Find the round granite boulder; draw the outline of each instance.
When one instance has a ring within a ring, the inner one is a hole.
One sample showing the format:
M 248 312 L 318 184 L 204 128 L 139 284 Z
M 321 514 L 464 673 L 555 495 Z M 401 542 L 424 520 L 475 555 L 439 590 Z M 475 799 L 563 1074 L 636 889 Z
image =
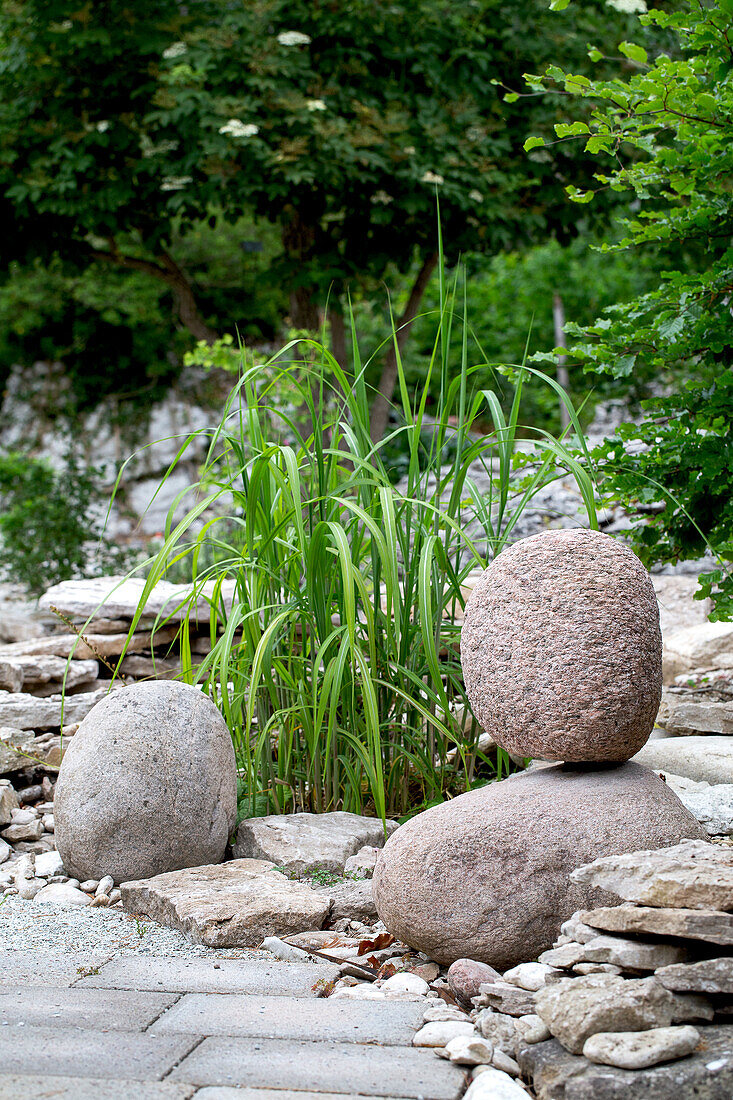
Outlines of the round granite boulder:
M 461 641 L 461 659 L 467 693 L 477 719 L 492 738 L 512 755 L 568 762 L 621 762 L 632 757 L 649 738 L 658 711 L 662 687 L 661 635 L 656 597 L 650 578 L 638 558 L 624 545 L 596 531 L 577 529 L 540 533 L 506 548 L 483 573 L 467 602 Z
M 559 932 L 560 924 L 578 910 L 618 902 L 612 894 L 570 882 L 570 871 L 601 856 L 671 846 L 686 838 L 705 839 L 705 831 L 658 775 L 639 765 L 629 763 L 593 771 L 566 765 L 541 766 L 465 794 L 423 812 L 398 828 L 378 857 L 372 886 L 378 915 L 392 934 L 443 964 L 465 957 L 487 963 L 502 972 L 549 949 Z
M 231 737 L 221 714 L 202 690 L 173 681 L 149 681 L 110 694 L 94 706 L 68 744 L 59 773 L 54 802 L 56 844 L 66 872 L 81 880 L 113 875 L 115 882 L 148 878 L 167 871 L 220 862 L 236 822 L 236 767 Z

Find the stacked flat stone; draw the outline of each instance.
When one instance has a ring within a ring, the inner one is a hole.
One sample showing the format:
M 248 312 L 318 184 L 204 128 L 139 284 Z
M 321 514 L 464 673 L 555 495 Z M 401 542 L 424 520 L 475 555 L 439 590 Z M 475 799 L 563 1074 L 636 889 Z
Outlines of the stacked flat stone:
M 373 882 L 378 914 L 392 933 L 443 963 L 467 956 L 504 970 L 548 949 L 563 922 L 576 910 L 607 904 L 610 898 L 594 884 L 567 884 L 571 870 L 600 856 L 662 847 L 707 836 L 699 823 L 657 774 L 628 760 L 645 744 L 654 725 L 662 689 L 662 658 L 658 608 L 653 586 L 640 561 L 629 549 L 597 531 L 569 530 L 537 534 L 504 550 L 482 575 L 467 603 L 460 651 L 466 688 L 474 712 L 488 734 L 511 755 L 564 763 L 541 767 L 470 792 L 416 816 L 397 831 L 378 858 Z

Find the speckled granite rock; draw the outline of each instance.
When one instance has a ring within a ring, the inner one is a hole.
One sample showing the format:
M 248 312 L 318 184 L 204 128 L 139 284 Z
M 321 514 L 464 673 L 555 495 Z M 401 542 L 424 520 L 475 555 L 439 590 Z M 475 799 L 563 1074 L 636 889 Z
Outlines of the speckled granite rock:
M 505 549 L 485 571 L 468 601 L 461 642 L 461 658 L 468 695 L 479 722 L 500 745 L 513 754 L 550 760 L 619 762 L 629 759 L 646 741 L 654 725 L 662 688 L 661 639 L 657 602 L 652 583 L 637 557 L 627 547 L 598 532 L 577 529 L 540 533 Z
M 612 903 L 613 896 L 567 882 L 570 871 L 600 855 L 677 844 L 683 837 L 703 838 L 703 828 L 660 779 L 648 770 L 629 763 L 618 767 L 591 771 L 558 765 L 520 774 L 468 793 L 430 809 L 406 822 L 387 842 L 377 861 L 373 883 L 377 911 L 390 932 L 444 964 L 466 956 L 503 970 L 537 956 L 551 946 L 563 922 L 579 909 Z
M 236 819 L 236 786 L 234 753 L 229 732 L 218 710 L 203 692 L 186 684 L 169 681 L 149 681 L 119 690 L 100 701 L 79 726 L 65 753 L 56 787 L 54 809 L 56 844 L 67 872 L 81 880 L 112 874 L 116 882 L 149 877 L 168 871 L 220 861 Z

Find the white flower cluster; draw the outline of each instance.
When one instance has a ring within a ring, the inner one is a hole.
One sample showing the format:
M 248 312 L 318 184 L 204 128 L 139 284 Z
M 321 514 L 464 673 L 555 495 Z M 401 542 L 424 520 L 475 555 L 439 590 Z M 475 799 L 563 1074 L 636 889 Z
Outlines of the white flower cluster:
M 421 182 L 429 184 L 441 185 L 445 182 L 444 177 L 431 171 L 426 171 L 421 178 Z
M 476 189 L 472 189 L 469 193 L 469 197 L 473 202 L 479 203 L 483 201 L 483 194 Z
M 176 177 L 169 176 L 164 178 L 161 187 L 161 191 L 175 191 L 183 189 L 188 184 L 192 182 L 192 177 L 188 176 Z
M 259 128 L 256 124 L 243 122 L 239 119 L 234 118 L 228 120 L 225 125 L 219 128 L 219 134 L 228 135 L 237 138 L 244 138 L 254 136 L 259 132 Z
M 164 59 L 171 60 L 181 56 L 187 52 L 187 45 L 183 42 L 179 41 L 172 44 L 164 50 L 162 55 Z
M 308 45 L 311 41 L 311 36 L 298 31 L 286 31 L 278 34 L 277 39 L 280 44 L 284 46 Z
M 324 100 L 320 99 L 310 99 L 306 101 L 307 109 L 312 112 L 315 111 L 325 111 L 327 106 Z
M 387 205 L 393 202 L 394 198 L 385 191 L 380 189 L 371 196 L 370 201 L 373 204 Z
M 101 120 L 96 123 L 96 128 L 98 132 L 102 133 L 106 132 L 109 128 L 111 124 L 109 120 Z
M 643 13 L 647 12 L 647 6 L 645 0 L 606 0 L 607 5 L 622 13 L 628 14 Z

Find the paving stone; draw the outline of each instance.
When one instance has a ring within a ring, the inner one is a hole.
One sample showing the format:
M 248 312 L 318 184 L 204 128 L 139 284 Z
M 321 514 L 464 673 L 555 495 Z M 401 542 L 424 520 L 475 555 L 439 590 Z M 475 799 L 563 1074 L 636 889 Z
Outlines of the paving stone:
M 304 1003 L 303 998 L 246 996 L 213 994 L 187 994 L 151 1027 L 151 1034 L 167 1034 L 174 1033 L 247 1037 L 365 1043 L 378 1043 L 384 1045 L 409 1045 L 422 1020 L 424 1003 L 371 1003 L 364 1001 L 314 999 L 312 1003 Z
M 64 955 L 35 950 L 28 951 L 0 950 L 0 988 L 9 987 L 40 986 L 69 987 L 84 974 L 100 968 L 109 960 L 109 954 L 102 954 L 71 952 Z M 153 960 L 139 960 L 147 965 Z
M 260 995 L 314 996 L 313 985 L 320 980 L 328 981 L 339 976 L 338 967 L 327 964 L 285 963 L 267 956 L 254 959 L 153 957 L 129 956 L 117 956 L 101 968 L 99 973 L 79 980 L 79 986 L 95 988 L 132 989 L 163 992 L 220 993 L 234 993 Z M 0 956 L 0 983 L 2 980 L 2 956 Z
M 194 1086 L 164 1082 L 160 1083 L 144 1083 L 132 1080 L 116 1080 L 107 1082 L 92 1078 L 14 1075 L 0 1074 L 0 1097 L 9 1098 L 31 1097 L 35 1100 L 186 1100 L 193 1095 Z
M 254 1042 L 250 1039 L 207 1038 L 171 1072 L 169 1080 L 205 1085 L 246 1085 L 251 1088 L 342 1092 L 345 1084 L 358 1095 L 390 1097 L 397 1089 L 402 1097 L 427 1100 L 456 1100 L 463 1090 L 464 1074 L 449 1062 L 436 1059 L 433 1052 L 415 1049 L 321 1042 L 313 1043 L 264 1039 Z
M 580 913 L 580 919 L 591 927 L 613 932 L 637 933 L 693 939 L 721 945 L 733 945 L 733 914 L 710 910 L 698 910 L 678 908 L 659 908 L 624 904 L 613 907 L 603 907 Z
M 72 988 L 29 987 L 16 989 L 4 988 L 0 994 L 0 1025 L 14 1026 L 21 1022 L 26 1026 L 77 1027 L 104 1030 L 143 1031 L 179 998 L 177 994 Z
M 0 1066 L 8 1074 L 77 1075 L 108 1080 L 117 1078 L 141 1081 L 161 1080 L 199 1042 L 198 1038 L 190 1036 L 158 1036 L 118 1031 L 102 1032 L 75 1028 L 29 1027 L 0 1027 Z
M 288 1090 L 245 1088 L 240 1088 L 225 1086 L 207 1086 L 195 1092 L 196 1100 L 359 1100 L 358 1095 L 354 1093 L 328 1093 Z M 403 1097 L 391 1097 L 390 1100 L 408 1100 Z

